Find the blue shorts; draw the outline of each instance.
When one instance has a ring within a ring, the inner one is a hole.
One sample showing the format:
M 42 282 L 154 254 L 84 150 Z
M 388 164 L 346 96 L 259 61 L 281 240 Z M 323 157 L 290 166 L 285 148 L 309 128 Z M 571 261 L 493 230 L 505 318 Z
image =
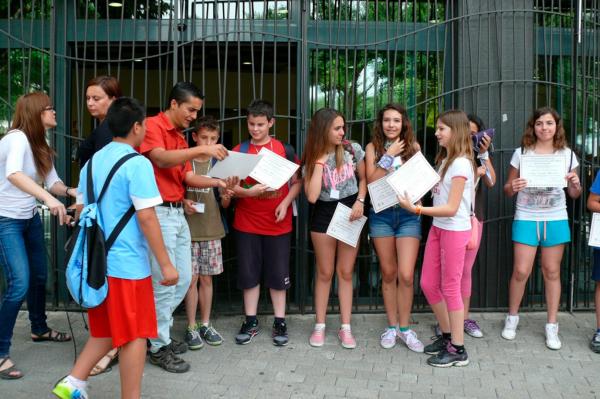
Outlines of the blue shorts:
M 570 230 L 568 220 L 548 221 L 538 221 L 514 220 L 512 226 L 512 241 L 535 247 L 540 246 L 545 247 L 549 247 L 570 242 Z
M 397 238 L 404 237 L 413 237 L 421 240 L 421 226 L 419 217 L 403 209 L 399 206 L 395 206 L 375 214 L 373 207 L 369 211 L 369 233 L 371 238 L 388 237 L 393 237 Z
M 600 282 L 600 248 L 595 248 L 593 251 L 593 263 L 592 274 L 591 279 L 597 282 Z

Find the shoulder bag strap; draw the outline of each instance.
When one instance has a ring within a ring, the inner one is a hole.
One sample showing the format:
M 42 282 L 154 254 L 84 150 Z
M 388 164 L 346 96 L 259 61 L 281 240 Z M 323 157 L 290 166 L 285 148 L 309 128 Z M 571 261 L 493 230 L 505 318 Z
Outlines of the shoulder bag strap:
M 110 182 L 117 171 L 125 162 L 132 158 L 141 155 L 137 153 L 131 153 L 124 156 L 117 161 L 110 171 L 106 179 L 98 198 L 97 202 L 100 202 L 105 193 L 108 188 Z

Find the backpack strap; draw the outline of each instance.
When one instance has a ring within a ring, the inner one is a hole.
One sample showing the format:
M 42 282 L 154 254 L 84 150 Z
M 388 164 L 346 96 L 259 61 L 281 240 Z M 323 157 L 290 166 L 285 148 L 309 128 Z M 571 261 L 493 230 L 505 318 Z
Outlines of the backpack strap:
M 134 153 L 130 153 L 124 156 L 117 161 L 110 171 L 107 177 L 103 186 L 96 202 L 100 201 L 104 195 L 107 189 L 110 182 L 117 171 L 125 162 L 132 158 L 141 155 L 136 152 Z
M 88 203 L 92 203 L 96 202 L 93 187 L 92 165 L 93 164 L 92 159 L 94 158 L 92 157 L 87 164 L 88 169 L 87 170 L 87 195 Z
M 105 243 L 105 250 L 107 254 L 108 252 L 116 240 L 118 236 L 128 223 L 132 217 L 135 213 L 135 207 L 132 205 L 122 217 L 112 231 Z
M 110 182 L 117 171 L 125 162 L 132 158 L 141 155 L 137 153 L 130 153 L 119 159 L 111 169 L 107 177 L 96 202 L 94 199 L 92 172 L 93 156 L 88 163 L 87 179 L 88 178 L 87 186 L 88 198 L 88 203 L 92 203 L 94 202 L 99 203 L 108 188 Z M 125 227 L 135 213 L 135 207 L 132 205 L 121 218 L 109 236 L 105 243 L 105 252 L 108 253 L 108 252 L 116 240 L 118 236 Z

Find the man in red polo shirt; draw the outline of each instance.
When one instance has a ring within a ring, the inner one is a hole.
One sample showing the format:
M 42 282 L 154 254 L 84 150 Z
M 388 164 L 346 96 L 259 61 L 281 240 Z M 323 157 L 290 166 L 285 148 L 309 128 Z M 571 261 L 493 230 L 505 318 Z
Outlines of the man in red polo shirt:
M 188 225 L 184 215 L 183 201 L 185 194 L 186 186 L 201 187 L 225 187 L 225 183 L 220 180 L 194 175 L 189 161 L 201 155 L 221 159 L 227 156 L 227 151 L 223 145 L 199 146 L 189 148 L 183 132 L 196 118 L 203 104 L 203 96 L 197 87 L 188 82 L 178 82 L 171 91 L 168 101 L 168 110 L 146 119 L 146 136 L 140 147 L 140 152 L 151 160 L 158 187 L 163 200 L 162 206 L 155 207 L 168 253 L 179 274 L 179 282 L 174 286 L 165 287 L 159 284 L 162 279 L 159 264 L 151 253 L 150 256 L 157 321 L 158 338 L 151 339 L 150 362 L 170 372 L 181 373 L 189 370 L 189 364 L 177 356 L 187 350 L 187 344 L 170 339 L 170 327 L 172 323 L 172 313 L 184 298 L 191 281 L 191 239 Z

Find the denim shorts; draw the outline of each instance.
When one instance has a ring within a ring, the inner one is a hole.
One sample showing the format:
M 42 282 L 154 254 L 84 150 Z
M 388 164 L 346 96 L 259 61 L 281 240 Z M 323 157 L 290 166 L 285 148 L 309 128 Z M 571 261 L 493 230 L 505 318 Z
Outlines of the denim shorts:
M 421 240 L 421 226 L 419 216 L 412 214 L 397 205 L 375 214 L 373 207 L 369 211 L 369 233 L 371 238 L 388 237 L 393 237 L 397 238 L 404 237 L 413 237 Z
M 547 221 L 514 220 L 512 226 L 512 241 L 535 247 L 539 246 L 548 247 L 563 244 L 571 241 L 570 234 L 570 230 L 568 220 Z

